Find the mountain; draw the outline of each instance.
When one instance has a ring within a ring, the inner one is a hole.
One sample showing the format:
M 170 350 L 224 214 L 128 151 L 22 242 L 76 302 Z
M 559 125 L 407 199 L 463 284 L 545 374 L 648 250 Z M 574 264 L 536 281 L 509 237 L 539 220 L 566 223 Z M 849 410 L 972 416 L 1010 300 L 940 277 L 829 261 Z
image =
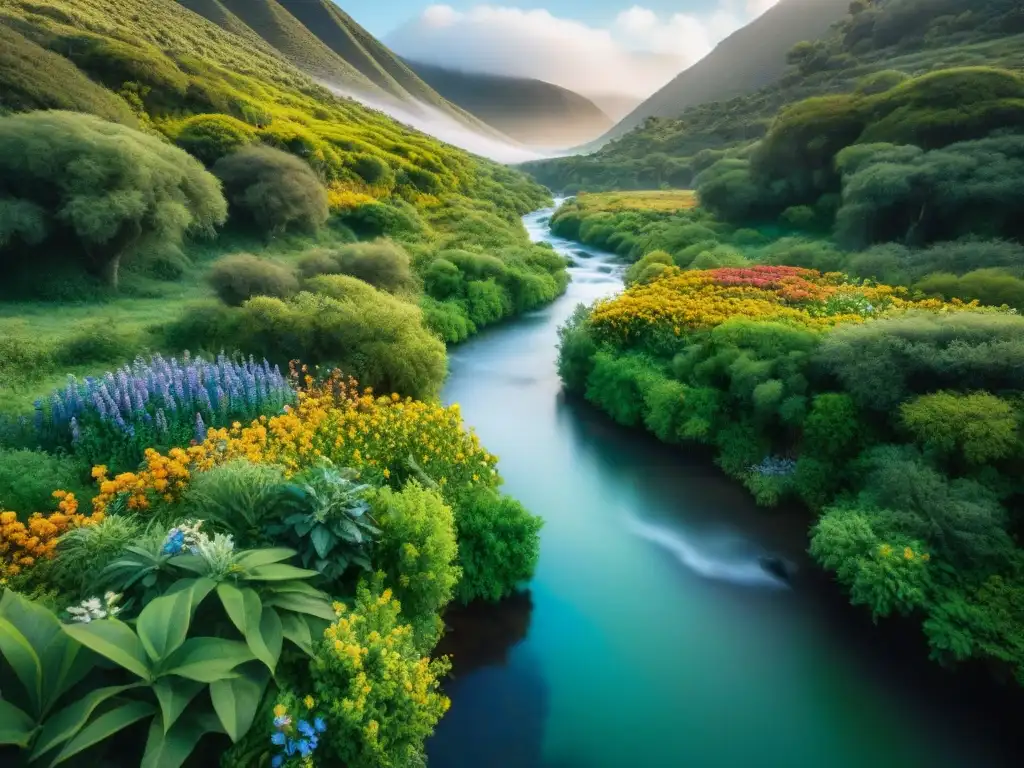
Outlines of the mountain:
M 650 117 L 677 117 L 688 107 L 706 102 L 724 100 L 753 91 L 774 81 L 785 72 L 787 65 L 786 54 L 797 42 L 823 36 L 830 26 L 845 16 L 851 0 L 782 0 L 751 23 L 726 38 L 707 56 L 683 72 L 637 107 L 608 132 L 587 148 L 593 150 L 610 140 L 623 135 Z
M 574 146 L 591 140 L 612 127 L 614 121 L 590 100 L 572 91 L 540 80 L 467 72 L 406 60 L 408 67 L 443 97 L 505 134 L 528 146 L 549 149 Z
M 585 95 L 604 113 L 617 123 L 638 107 L 644 101 L 643 97 L 628 94 L 614 93 L 589 93 Z
M 180 4 L 201 15 L 226 30 L 249 40 L 258 39 L 304 72 L 338 92 L 365 99 L 382 108 L 400 105 L 407 110 L 423 113 L 433 110 L 483 135 L 496 136 L 494 130 L 449 102 L 414 73 L 392 52 L 372 36 L 331 0 L 177 0 Z

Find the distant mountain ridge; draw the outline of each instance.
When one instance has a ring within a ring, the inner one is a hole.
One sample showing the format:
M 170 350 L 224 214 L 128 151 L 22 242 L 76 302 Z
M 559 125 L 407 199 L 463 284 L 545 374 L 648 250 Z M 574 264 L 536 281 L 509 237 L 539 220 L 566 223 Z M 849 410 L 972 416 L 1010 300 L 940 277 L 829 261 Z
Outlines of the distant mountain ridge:
M 353 20 L 348 14 L 330 0 L 177 0 L 180 4 L 201 15 L 227 31 L 251 40 L 256 39 L 272 48 L 300 70 L 340 91 L 367 98 L 384 106 L 389 103 L 416 110 L 424 106 L 434 109 L 484 135 L 499 136 L 497 131 L 446 100 L 412 71 L 393 53 Z
M 591 101 L 578 93 L 540 80 L 462 71 L 403 59 L 408 67 L 443 97 L 502 132 L 528 146 L 550 149 L 568 147 L 591 140 L 611 128 L 614 121 Z
M 787 68 L 786 54 L 795 44 L 804 40 L 823 37 L 831 25 L 844 17 L 850 5 L 850 0 L 782 0 L 760 17 L 723 40 L 709 55 L 684 71 L 640 105 L 600 138 L 582 149 L 591 151 L 639 126 L 649 117 L 677 117 L 688 107 L 708 102 L 721 101 L 756 90 L 771 83 L 784 74 Z

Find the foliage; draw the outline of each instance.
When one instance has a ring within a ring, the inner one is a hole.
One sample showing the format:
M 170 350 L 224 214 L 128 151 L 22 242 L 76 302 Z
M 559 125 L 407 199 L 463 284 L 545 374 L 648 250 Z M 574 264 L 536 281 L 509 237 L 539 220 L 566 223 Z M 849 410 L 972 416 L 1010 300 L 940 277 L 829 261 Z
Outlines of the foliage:
M 449 700 L 439 693 L 439 679 L 451 668 L 446 657 L 432 661 L 420 653 L 414 640 L 413 628 L 400 619 L 400 604 L 378 576 L 373 582 L 360 584 L 352 611 L 342 604 L 337 619 L 325 632 L 310 668 L 317 699 L 326 704 L 328 729 L 321 743 L 325 754 L 351 768 L 371 768 L 414 765 L 423 760 L 423 744 L 449 705 Z
M 235 362 L 221 355 L 214 361 L 186 354 L 181 361 L 155 355 L 148 360 L 137 358 L 132 364 L 98 378 L 88 377 L 83 383 L 70 376 L 67 385 L 36 405 L 35 440 L 47 447 L 64 447 L 91 463 L 107 462 L 120 468 L 137 465 L 147 446 L 167 447 L 204 439 L 207 426 L 224 426 L 235 421 L 279 412 L 294 396 L 291 386 L 276 367 L 250 360 Z
M 220 299 L 230 306 L 238 306 L 254 296 L 266 296 L 278 298 L 289 298 L 298 292 L 299 288 L 298 280 L 288 268 L 250 254 L 239 253 L 224 258 L 218 261 L 209 273 L 208 280 Z
M 357 472 L 335 468 L 330 462 L 323 460 L 291 478 L 289 482 L 278 490 L 279 521 L 268 526 L 267 533 L 272 540 L 283 542 L 297 549 L 303 566 L 317 571 L 329 583 L 339 583 L 347 570 L 353 565 L 369 571 L 371 567 L 368 554 L 380 533 L 375 519 L 370 515 L 369 485 L 355 483 Z
M 214 164 L 222 158 L 255 141 L 256 137 L 256 130 L 244 122 L 228 115 L 214 114 L 210 115 L 196 115 L 185 120 L 175 127 L 173 139 L 177 145 L 209 166 Z
M 309 165 L 290 154 L 270 147 L 256 146 L 245 146 L 218 160 L 211 169 L 224 186 L 224 191 L 234 213 L 273 237 L 291 227 L 309 231 L 315 230 L 328 220 L 327 192 Z
M 280 489 L 286 478 L 280 467 L 252 462 L 245 458 L 236 458 L 190 477 L 181 499 L 182 508 L 194 517 L 205 521 L 215 529 L 226 531 L 244 547 L 269 546 L 272 542 L 266 530 L 280 519 Z
M 17 512 L 0 510 L 0 580 L 18 576 L 25 569 L 32 568 L 37 562 L 53 558 L 60 536 L 69 530 L 100 522 L 105 514 L 100 510 L 88 515 L 78 512 L 78 502 L 74 495 L 58 489 L 51 494 L 57 502 L 57 510 L 50 513 L 33 512 L 22 521 Z
M 952 392 L 937 392 L 918 397 L 901 405 L 901 413 L 905 425 L 924 448 L 934 450 L 947 457 L 961 457 L 969 464 L 980 465 L 1007 458 L 1017 452 L 1019 445 L 1018 439 L 1019 418 L 1013 404 L 986 392 L 963 394 Z
M 409 256 L 399 244 L 385 240 L 369 243 L 357 243 L 345 246 L 333 251 L 318 251 L 304 258 L 299 268 L 306 277 L 322 274 L 347 274 L 362 280 L 379 289 L 392 293 L 411 292 L 416 286 Z
M 57 241 L 74 243 L 76 263 L 117 288 L 121 260 L 153 242 L 177 242 L 188 232 L 209 233 L 225 220 L 226 206 L 215 179 L 192 157 L 152 136 L 92 116 L 68 112 L 52 111 L 0 117 L 0 173 L 4 194 L 0 201 L 0 244 L 6 273 L 18 266 L 17 249 Z
M 465 494 L 455 508 L 455 518 L 459 559 L 462 575 L 457 586 L 456 595 L 463 604 L 479 599 L 497 601 L 509 596 L 521 585 L 531 578 L 539 557 L 539 531 L 543 524 L 541 519 L 531 514 L 516 500 L 486 488 L 479 488 Z
M 440 638 L 444 626 L 441 615 L 452 598 L 462 572 L 456 564 L 459 553 L 456 537 L 455 518 L 451 509 L 437 492 L 412 480 L 399 492 L 384 488 L 375 494 L 372 501 L 374 516 L 381 528 L 380 540 L 374 550 L 374 565 L 384 573 L 402 607 L 401 615 L 412 627 L 416 647 L 424 654 L 429 654 Z
M 71 458 L 34 450 L 0 449 L 0 508 L 27 514 L 50 503 L 52 490 L 56 487 L 67 490 L 79 498 L 87 497 L 86 486 L 82 479 L 82 466 Z

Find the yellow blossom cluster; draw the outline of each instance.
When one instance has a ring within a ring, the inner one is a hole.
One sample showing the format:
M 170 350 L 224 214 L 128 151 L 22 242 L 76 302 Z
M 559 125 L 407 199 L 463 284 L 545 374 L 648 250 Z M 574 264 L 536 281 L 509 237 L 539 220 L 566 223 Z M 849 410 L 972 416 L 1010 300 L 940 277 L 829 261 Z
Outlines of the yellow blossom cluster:
M 931 559 L 929 553 L 916 551 L 911 546 L 905 546 L 899 555 L 903 560 L 910 561 L 917 560 L 923 562 L 927 562 Z M 895 552 L 893 547 L 888 544 L 882 544 L 879 548 L 878 552 L 881 557 L 886 558 L 892 557 Z
M 906 289 L 883 285 L 854 285 L 839 273 L 823 274 L 810 270 L 787 267 L 752 267 L 691 271 L 670 268 L 650 282 L 635 284 L 618 296 L 598 303 L 591 314 L 591 326 L 613 339 L 630 341 L 652 331 L 671 333 L 677 336 L 690 331 L 714 327 L 736 317 L 790 323 L 813 329 L 827 329 L 843 323 L 859 323 L 869 318 L 909 309 L 925 309 L 939 311 L 972 309 L 977 306 L 956 301 L 946 303 L 936 299 L 914 300 L 908 298 Z
M 100 493 L 93 501 L 94 509 L 102 513 L 119 494 L 128 494 L 128 507 L 146 510 L 156 499 L 175 500 L 185 488 L 192 472 L 206 470 L 230 459 L 244 458 L 253 462 L 281 464 L 290 475 L 325 456 L 337 465 L 357 469 L 364 480 L 385 484 L 396 475 L 409 475 L 410 460 L 441 487 L 462 488 L 475 484 L 496 485 L 496 457 L 485 451 L 475 434 L 465 429 L 458 406 L 441 406 L 392 395 L 378 398 L 369 390 L 360 391 L 355 383 L 336 375 L 319 385 L 306 377 L 307 388 L 299 391 L 297 404 L 276 417 L 261 417 L 245 427 L 237 422 L 227 429 L 210 429 L 204 442 L 185 449 L 173 449 L 166 455 L 147 449 L 141 470 L 107 479 L 106 467 L 95 467 L 93 474 L 100 483 Z
M 13 511 L 0 511 L 0 577 L 5 578 L 18 575 L 23 569 L 31 567 L 39 560 L 53 558 L 56 549 L 58 538 L 70 529 L 99 522 L 103 516 L 102 511 L 86 516 L 78 512 L 78 502 L 73 493 L 57 490 L 52 495 L 57 501 L 57 510 L 48 514 L 34 513 L 23 523 Z

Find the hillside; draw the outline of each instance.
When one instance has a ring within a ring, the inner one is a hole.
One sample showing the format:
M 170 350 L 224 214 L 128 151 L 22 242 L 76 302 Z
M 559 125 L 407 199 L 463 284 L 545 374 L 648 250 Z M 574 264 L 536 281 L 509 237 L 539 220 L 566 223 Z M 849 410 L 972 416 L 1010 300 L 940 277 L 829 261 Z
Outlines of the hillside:
M 574 92 L 556 85 L 533 79 L 465 72 L 413 61 L 406 61 L 407 66 L 443 97 L 511 137 L 529 146 L 548 149 L 574 146 L 591 140 L 611 127 L 613 121 L 590 100 Z
M 626 133 L 651 117 L 676 117 L 689 107 L 711 101 L 721 101 L 753 91 L 774 81 L 784 73 L 787 65 L 786 54 L 798 41 L 820 38 L 831 25 L 842 17 L 850 5 L 849 0 L 783 0 L 756 20 L 726 38 L 706 57 L 684 71 L 641 104 L 593 144 L 593 149 Z
M 697 104 L 672 117 L 653 117 L 593 153 L 525 164 L 524 168 L 545 185 L 558 191 L 628 189 L 643 189 L 663 185 L 690 187 L 696 175 L 725 155 L 740 154 L 766 134 L 781 108 L 810 97 L 832 93 L 879 92 L 910 77 L 953 66 L 990 66 L 1013 70 L 1024 70 L 1024 16 L 1015 0 L 881 0 L 872 2 L 855 3 L 834 28 L 818 40 L 802 41 L 787 54 L 788 69 L 771 84 L 748 94 Z
M 183 5 L 228 31 L 249 39 L 258 38 L 278 52 L 299 69 L 339 92 L 368 100 L 378 106 L 400 105 L 418 112 L 426 108 L 439 110 L 444 115 L 483 134 L 494 135 L 491 129 L 447 101 L 406 67 L 393 53 L 365 31 L 347 14 L 329 0 L 177 0 Z

